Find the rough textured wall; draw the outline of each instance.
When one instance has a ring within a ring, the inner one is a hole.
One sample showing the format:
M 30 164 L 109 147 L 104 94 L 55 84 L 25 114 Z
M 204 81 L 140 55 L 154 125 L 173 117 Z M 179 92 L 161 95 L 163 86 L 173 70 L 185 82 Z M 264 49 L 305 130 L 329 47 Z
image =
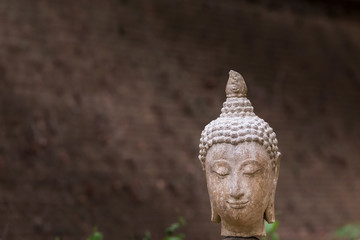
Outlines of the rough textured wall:
M 156 239 L 160 239 L 165 228 L 181 215 L 189 222 L 185 230 L 189 240 L 219 239 L 219 225 L 210 224 L 210 211 L 204 176 L 197 158 L 200 133 L 208 122 L 218 116 L 225 97 L 224 90 L 229 69 L 234 69 L 242 73 L 248 85 L 248 97 L 252 102 L 256 113 L 275 129 L 283 156 L 276 201 L 281 239 L 329 239 L 329 232 L 345 222 L 359 220 L 360 180 L 359 141 L 360 99 L 360 22 L 342 15 L 333 17 L 319 11 L 311 13 L 311 5 L 303 8 L 299 2 L 297 8 L 233 1 L 128 1 L 45 1 L 5 0 L 0 5 L 0 239 L 53 239 L 56 235 L 64 239 L 84 239 L 96 224 L 105 235 L 105 239 L 139 239 L 148 228 Z

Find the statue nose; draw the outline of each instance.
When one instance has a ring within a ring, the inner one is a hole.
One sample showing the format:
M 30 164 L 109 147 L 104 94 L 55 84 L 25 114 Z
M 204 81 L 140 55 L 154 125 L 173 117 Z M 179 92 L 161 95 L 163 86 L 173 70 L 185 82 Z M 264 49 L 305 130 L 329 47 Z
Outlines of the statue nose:
M 231 197 L 238 199 L 244 196 L 245 192 L 245 185 L 238 177 L 234 177 L 230 183 L 229 189 L 229 193 Z

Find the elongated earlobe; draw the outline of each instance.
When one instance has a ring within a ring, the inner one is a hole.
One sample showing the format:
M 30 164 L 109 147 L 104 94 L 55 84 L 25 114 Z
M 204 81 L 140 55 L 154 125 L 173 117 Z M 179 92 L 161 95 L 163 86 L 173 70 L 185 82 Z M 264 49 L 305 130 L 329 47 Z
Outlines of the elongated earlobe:
M 278 154 L 275 161 L 273 162 L 274 164 L 274 185 L 271 194 L 268 206 L 267 207 L 264 214 L 264 219 L 269 223 L 274 223 L 275 221 L 275 205 L 274 207 L 275 197 L 276 187 L 278 179 L 279 173 L 280 163 L 281 155 L 279 152 Z
M 269 224 L 274 223 L 275 221 L 275 213 L 274 202 L 274 198 L 272 195 L 268 206 L 265 211 L 264 218 Z
M 215 223 L 219 223 L 221 220 L 220 216 L 218 215 L 214 208 L 212 202 L 211 205 L 211 221 Z

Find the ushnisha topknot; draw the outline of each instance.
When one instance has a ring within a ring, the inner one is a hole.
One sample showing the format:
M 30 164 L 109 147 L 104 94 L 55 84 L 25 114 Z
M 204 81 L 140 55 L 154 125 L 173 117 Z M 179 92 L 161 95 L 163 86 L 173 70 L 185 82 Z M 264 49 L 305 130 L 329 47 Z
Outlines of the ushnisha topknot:
M 246 97 L 247 91 L 247 87 L 243 77 L 239 73 L 232 70 L 230 70 L 229 74 L 229 78 L 225 89 L 226 95 L 227 98 L 236 97 Z
M 271 160 L 275 159 L 281 155 L 281 154 L 278 150 L 276 135 L 275 133 L 268 123 L 256 115 L 250 101 L 246 98 L 247 88 L 243 77 L 238 73 L 230 69 L 229 77 L 225 91 L 227 98 L 222 107 L 220 116 L 216 119 L 210 122 L 204 129 L 201 135 L 199 149 L 199 159 L 201 162 L 204 170 L 206 154 L 212 145 L 222 143 L 227 143 L 235 145 L 244 142 L 256 142 L 263 146 L 269 155 Z

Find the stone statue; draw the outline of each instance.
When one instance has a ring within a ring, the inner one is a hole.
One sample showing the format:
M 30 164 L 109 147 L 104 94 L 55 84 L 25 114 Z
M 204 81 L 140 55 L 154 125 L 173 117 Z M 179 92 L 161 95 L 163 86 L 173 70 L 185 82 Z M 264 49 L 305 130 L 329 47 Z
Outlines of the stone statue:
M 244 238 L 252 237 L 255 239 L 265 236 L 264 218 L 268 223 L 273 223 L 275 219 L 275 212 L 274 208 L 275 194 L 279 171 L 281 154 L 278 150 L 278 142 L 272 128 L 262 119 L 255 115 L 250 101 L 246 98 L 247 88 L 243 78 L 239 73 L 230 70 L 226 90 L 227 98 L 223 105 L 220 116 L 207 125 L 201 133 L 199 158 L 206 175 L 207 186 L 211 205 L 211 221 L 216 222 L 221 222 L 221 235 L 225 237 Z

